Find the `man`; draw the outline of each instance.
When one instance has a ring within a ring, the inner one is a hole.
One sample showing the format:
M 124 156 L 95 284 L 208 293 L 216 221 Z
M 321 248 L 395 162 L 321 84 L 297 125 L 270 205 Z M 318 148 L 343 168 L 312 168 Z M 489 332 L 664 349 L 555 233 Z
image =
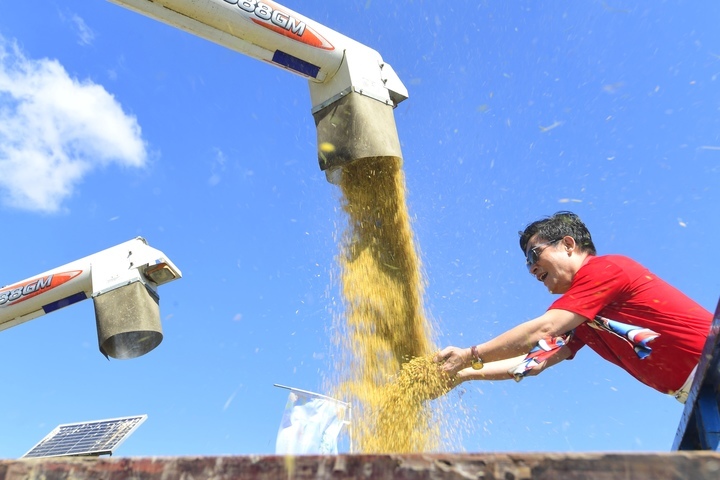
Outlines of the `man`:
M 526 375 L 534 375 L 566 359 L 572 359 L 579 349 L 586 345 L 605 359 L 621 367 L 641 382 L 663 393 L 673 395 L 681 402 L 685 402 L 712 320 L 711 313 L 631 259 L 620 255 L 597 256 L 589 231 L 577 215 L 570 212 L 559 212 L 552 216 L 532 223 L 520 235 L 520 246 L 525 255 L 528 271 L 552 293 L 561 295 L 543 315 L 517 326 L 484 343 L 467 348 L 447 347 L 434 357 L 442 370 L 450 376 L 454 385 L 469 380 L 521 379 Z

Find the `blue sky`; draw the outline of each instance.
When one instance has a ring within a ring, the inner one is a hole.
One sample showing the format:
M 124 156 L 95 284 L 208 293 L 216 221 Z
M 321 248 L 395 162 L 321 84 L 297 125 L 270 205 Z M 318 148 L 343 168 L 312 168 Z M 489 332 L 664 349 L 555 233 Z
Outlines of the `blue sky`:
M 287 394 L 273 383 L 319 391 L 334 367 L 331 346 L 333 312 L 339 309 L 335 255 L 343 223 L 338 191 L 319 170 L 306 80 L 100 0 L 0 3 L 0 214 L 3 221 L 3 284 L 10 284 L 141 235 L 182 269 L 184 278 L 160 288 L 164 341 L 155 351 L 138 359 L 108 362 L 98 351 L 92 302 L 87 301 L 1 332 L 0 458 L 19 457 L 58 424 L 147 413 L 149 418 L 116 452 L 122 456 L 271 453 Z M 628 254 L 714 312 L 720 292 L 713 251 L 720 232 L 720 39 L 716 24 L 720 8 L 715 2 L 562 1 L 452 2 L 286 1 L 283 5 L 377 50 L 399 75 L 411 96 L 394 111 L 404 156 L 409 208 L 428 283 L 426 307 L 443 345 L 470 346 L 541 313 L 554 299 L 527 275 L 516 234 L 529 222 L 559 210 L 572 209 L 587 222 L 600 252 Z M 467 384 L 446 403 L 466 451 L 664 451 L 670 449 L 683 406 L 639 383 L 589 350 L 538 377 L 523 381 Z

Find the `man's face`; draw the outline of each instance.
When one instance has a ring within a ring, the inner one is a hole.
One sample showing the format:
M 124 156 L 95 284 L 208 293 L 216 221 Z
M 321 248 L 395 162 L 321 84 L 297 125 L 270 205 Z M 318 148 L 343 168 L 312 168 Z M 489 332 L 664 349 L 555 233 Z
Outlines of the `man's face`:
M 545 239 L 536 235 L 529 240 L 527 247 L 526 257 L 530 274 L 543 283 L 551 294 L 564 294 L 569 288 L 575 273 L 571 252 L 574 247 L 574 241 L 571 236 L 558 239 Z

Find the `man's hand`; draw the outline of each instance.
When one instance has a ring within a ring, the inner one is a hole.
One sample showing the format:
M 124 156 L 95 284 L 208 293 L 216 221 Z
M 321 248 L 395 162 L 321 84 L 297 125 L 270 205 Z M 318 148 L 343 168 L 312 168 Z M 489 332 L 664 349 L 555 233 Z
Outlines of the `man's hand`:
M 440 369 L 451 377 L 455 377 L 458 372 L 470 366 L 472 361 L 471 349 L 464 349 L 450 346 L 445 348 L 435 355 L 434 360 L 435 362 L 440 364 Z

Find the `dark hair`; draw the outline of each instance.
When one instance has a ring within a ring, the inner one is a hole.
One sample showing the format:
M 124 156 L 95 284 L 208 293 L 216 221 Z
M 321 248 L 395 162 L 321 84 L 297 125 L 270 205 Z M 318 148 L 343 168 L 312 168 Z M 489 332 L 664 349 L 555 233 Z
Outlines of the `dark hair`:
M 536 221 L 527 225 L 524 231 L 519 232 L 520 236 L 519 242 L 523 253 L 526 253 L 529 240 L 537 234 L 542 240 L 549 241 L 558 240 L 566 236 L 573 237 L 581 252 L 586 252 L 592 255 L 596 255 L 596 250 L 591 237 L 590 233 L 585 225 L 576 214 L 568 211 L 560 211 L 547 218 Z

